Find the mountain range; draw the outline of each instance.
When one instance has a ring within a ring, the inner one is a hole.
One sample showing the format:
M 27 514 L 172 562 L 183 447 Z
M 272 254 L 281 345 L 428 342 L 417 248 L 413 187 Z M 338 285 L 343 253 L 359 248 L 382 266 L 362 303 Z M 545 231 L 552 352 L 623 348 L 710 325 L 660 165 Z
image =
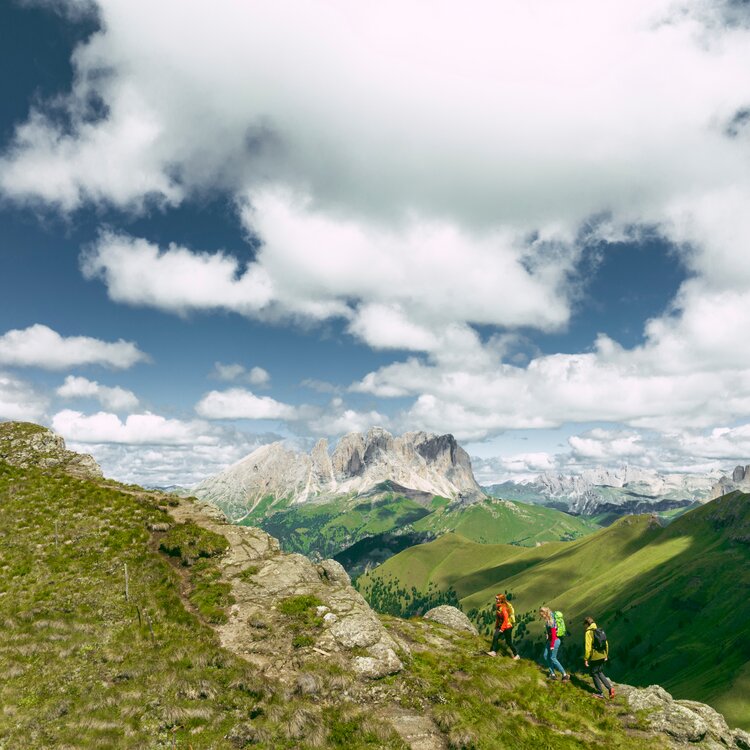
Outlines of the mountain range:
M 279 539 L 286 550 L 339 559 L 352 575 L 357 575 L 408 545 L 432 539 L 448 531 L 458 531 L 477 541 L 533 545 L 544 541 L 577 538 L 597 528 L 596 524 L 553 510 L 488 497 L 475 480 L 468 454 L 460 447 L 453 436 L 414 432 L 395 437 L 381 428 L 372 428 L 365 434 L 352 432 L 341 439 L 329 455 L 327 440 L 320 440 L 309 454 L 291 450 L 281 442 L 263 446 L 223 472 L 191 489 L 196 497 L 216 505 L 235 523 L 258 526 Z
M 277 508 L 329 500 L 336 497 L 362 495 L 386 481 L 397 486 L 419 503 L 426 504 L 436 495 L 455 501 L 470 502 L 483 498 L 484 494 L 474 477 L 469 457 L 452 435 L 437 435 L 420 432 L 411 432 L 395 437 L 382 428 L 374 427 L 365 434 L 355 432 L 343 436 L 330 454 L 327 440 L 321 438 L 309 454 L 289 449 L 282 441 L 262 446 L 221 473 L 202 482 L 192 490 L 197 497 L 216 504 L 236 523 L 252 515 L 257 517 Z
M 718 475 L 710 476 L 695 474 L 666 474 L 630 466 L 617 469 L 588 469 L 577 475 L 566 475 L 549 472 L 540 474 L 534 480 L 523 482 L 508 481 L 486 487 L 486 491 L 493 496 L 550 506 L 578 515 L 614 517 L 631 513 L 676 511 L 689 508 L 723 494 L 719 489 L 722 479 L 728 488 L 728 482 Z

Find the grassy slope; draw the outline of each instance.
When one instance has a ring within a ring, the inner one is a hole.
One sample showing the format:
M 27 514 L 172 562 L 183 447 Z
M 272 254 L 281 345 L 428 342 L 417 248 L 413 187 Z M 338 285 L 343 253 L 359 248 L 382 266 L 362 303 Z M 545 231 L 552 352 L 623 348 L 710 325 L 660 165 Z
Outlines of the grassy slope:
M 585 614 L 593 614 L 607 630 L 612 643 L 612 672 L 618 679 L 662 684 L 679 696 L 709 702 L 727 715 L 734 724 L 750 729 L 750 693 L 739 691 L 748 684 L 750 655 L 745 626 L 750 613 L 746 592 L 750 589 L 750 549 L 746 540 L 750 538 L 750 496 L 734 496 L 717 500 L 677 519 L 665 529 L 652 526 L 646 516 L 624 518 L 606 529 L 571 543 L 545 546 L 520 554 L 536 553 L 537 561 L 513 557 L 509 551 L 493 546 L 475 547 L 460 539 L 434 542 L 400 553 L 369 576 L 403 577 L 414 585 L 428 581 L 457 589 L 465 610 L 486 607 L 498 589 L 514 592 L 517 611 L 533 611 L 545 603 L 564 610 L 573 635 L 566 656 L 577 665 L 579 657 L 580 622 Z M 539 627 L 530 627 L 531 639 L 539 639 Z M 527 651 L 533 654 L 535 644 L 527 642 Z
M 146 525 L 168 521 L 166 514 L 146 498 L 55 473 L 13 468 L 0 461 L 0 620 L 4 632 L 0 650 L 0 748 L 182 748 L 219 750 L 237 747 L 237 733 L 252 732 L 256 748 L 309 748 L 288 729 L 293 716 L 316 711 L 313 700 L 290 697 L 259 678 L 254 667 L 219 647 L 215 632 L 186 610 L 179 596 L 179 575 L 166 556 L 157 552 Z M 324 708 L 324 729 L 329 747 L 402 747 L 401 742 L 388 743 L 372 731 L 363 731 L 363 719 Z M 124 564 L 128 564 L 129 602 L 124 595 Z
M 407 528 L 436 535 L 454 531 L 469 539 L 479 542 L 501 543 L 531 546 L 539 542 L 578 538 L 598 528 L 597 524 L 552 509 L 491 499 L 469 506 L 455 507 L 445 498 L 435 497 L 428 509 L 411 499 L 389 492 L 370 498 L 346 496 L 323 502 L 313 502 L 290 507 L 265 517 L 256 511 L 241 523 L 259 526 L 280 540 L 286 550 L 309 554 L 314 552 L 326 557 L 333 556 L 364 538 Z
M 553 509 L 516 502 L 510 502 L 489 498 L 482 502 L 460 508 L 450 507 L 438 510 L 415 524 L 415 529 L 443 533 L 451 530 L 473 541 L 491 544 L 503 543 L 531 546 L 539 542 L 574 539 L 588 534 L 597 529 L 598 525 L 586 519 L 575 517 Z
M 256 524 L 280 540 L 286 550 L 309 554 L 315 551 L 324 557 L 330 557 L 365 537 L 408 526 L 430 512 L 411 499 L 393 495 L 389 493 L 376 499 L 344 497 L 323 503 L 309 503 L 291 507 L 262 520 Z

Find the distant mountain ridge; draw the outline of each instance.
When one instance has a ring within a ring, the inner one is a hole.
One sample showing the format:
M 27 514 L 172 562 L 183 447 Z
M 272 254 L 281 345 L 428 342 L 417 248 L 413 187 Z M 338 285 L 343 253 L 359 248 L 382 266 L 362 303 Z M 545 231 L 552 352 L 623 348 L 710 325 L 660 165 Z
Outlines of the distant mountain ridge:
M 346 495 L 363 495 L 384 482 L 394 483 L 404 490 L 415 491 L 416 502 L 428 502 L 434 495 L 468 503 L 483 499 L 484 493 L 474 477 L 469 456 L 451 434 L 439 435 L 422 432 L 408 432 L 396 437 L 383 428 L 373 427 L 365 434 L 355 432 L 344 435 L 330 454 L 327 440 L 321 438 L 309 454 L 292 450 L 280 442 L 261 447 L 216 476 L 208 478 L 192 489 L 195 495 L 218 506 L 234 521 L 240 521 L 251 513 L 272 512 L 278 508 L 325 500 Z
M 579 475 L 566 475 L 549 472 L 543 473 L 530 482 L 504 482 L 484 488 L 490 495 L 554 507 L 574 514 L 591 516 L 603 513 L 612 513 L 616 515 L 654 511 L 666 511 L 689 507 L 697 503 L 703 503 L 724 493 L 715 494 L 713 489 L 717 484 L 717 476 L 704 476 L 692 474 L 662 474 L 655 471 L 628 466 L 617 469 L 597 469 L 585 470 Z M 750 487 L 750 479 L 745 486 Z

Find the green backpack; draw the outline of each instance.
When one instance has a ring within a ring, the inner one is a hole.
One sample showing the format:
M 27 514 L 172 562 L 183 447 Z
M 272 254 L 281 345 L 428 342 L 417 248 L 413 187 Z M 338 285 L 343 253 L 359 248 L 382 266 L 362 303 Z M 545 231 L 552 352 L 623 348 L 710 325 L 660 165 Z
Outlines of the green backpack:
M 555 611 L 553 614 L 557 629 L 557 637 L 563 637 L 567 635 L 567 631 L 562 612 L 560 611 Z

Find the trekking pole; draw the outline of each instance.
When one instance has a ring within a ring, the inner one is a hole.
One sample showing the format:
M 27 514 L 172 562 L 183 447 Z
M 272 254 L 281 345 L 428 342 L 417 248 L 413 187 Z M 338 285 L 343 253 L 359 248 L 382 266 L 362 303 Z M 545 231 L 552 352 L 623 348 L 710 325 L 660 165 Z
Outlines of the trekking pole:
M 127 563 L 124 564 L 125 587 L 125 596 L 126 602 L 129 602 L 129 583 L 128 570 Z

